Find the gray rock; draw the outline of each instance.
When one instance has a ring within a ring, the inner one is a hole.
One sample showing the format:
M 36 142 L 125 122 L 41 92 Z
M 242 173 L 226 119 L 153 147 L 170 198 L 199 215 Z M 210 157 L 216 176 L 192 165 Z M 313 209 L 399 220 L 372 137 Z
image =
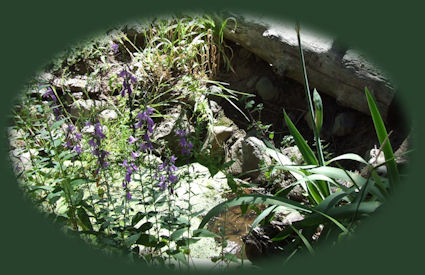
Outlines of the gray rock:
M 355 113 L 351 112 L 342 112 L 344 113 L 339 113 L 335 118 L 335 119 L 332 130 L 332 135 L 342 137 L 340 136 L 345 136 L 351 133 L 354 129 L 356 120 L 356 116 Z
M 269 78 L 265 76 L 262 76 L 256 85 L 256 89 L 258 93 L 259 96 L 264 100 L 269 101 L 273 100 L 278 97 L 279 93 L 279 91 L 273 84 Z
M 108 104 L 104 101 L 88 99 L 86 100 L 80 99 L 71 104 L 70 109 L 70 114 L 73 116 L 78 117 L 82 115 L 86 115 L 93 109 L 97 111 L 98 110 L 106 107 L 107 105 Z
M 26 151 L 22 151 L 22 149 L 14 149 L 16 150 L 11 150 L 9 153 L 10 160 L 12 164 L 14 170 L 16 174 L 19 174 L 25 171 L 27 171 L 33 168 L 31 161 L 31 156 L 35 156 L 38 155 L 38 151 L 34 149 L 30 149 L 31 151 L 32 152 Z
M 298 147 L 296 146 L 293 146 L 289 147 L 282 149 L 282 154 L 285 155 L 290 158 L 290 159 L 293 163 L 297 165 L 302 164 L 303 160 L 303 157 Z
M 118 114 L 113 110 L 108 109 L 103 111 L 99 114 L 99 118 L 105 121 L 114 120 L 118 118 Z
M 217 140 L 222 143 L 223 142 L 224 142 L 231 136 L 233 132 L 233 128 L 232 127 L 220 126 L 214 126 L 213 128 L 213 132 Z
M 215 114 L 219 113 L 222 109 L 222 108 L 216 101 L 210 100 L 209 103 L 210 103 L 210 107 L 211 111 Z
M 166 114 L 165 119 L 159 122 L 155 125 L 153 133 L 152 140 L 163 140 L 167 142 L 170 150 L 175 154 L 180 154 L 181 150 L 179 143 L 180 137 L 176 135 L 176 130 L 181 129 L 188 131 L 189 133 L 193 132 L 193 127 L 189 124 L 189 120 L 185 112 L 182 111 L 181 106 L 177 106 L 177 107 L 169 110 Z
M 255 87 L 255 85 L 257 81 L 259 78 L 259 76 L 258 75 L 255 75 L 251 76 L 247 82 L 247 85 L 246 83 L 247 88 L 251 89 L 251 88 Z
M 239 175 L 239 174 L 258 169 L 260 168 L 261 164 L 271 165 L 271 158 L 266 154 L 264 150 L 265 146 L 264 142 L 255 137 L 249 137 L 245 139 L 239 139 L 230 149 L 230 159 L 235 162 L 229 167 L 230 172 L 234 175 Z M 250 177 L 253 183 L 259 183 L 265 180 L 264 174 L 260 171 L 255 171 L 247 173 L 243 176 Z
M 85 89 L 87 84 L 87 80 L 86 77 L 78 77 L 70 79 L 66 79 L 66 80 L 61 78 L 55 79 L 53 80 L 53 84 L 56 88 L 65 89 L 75 92 L 81 92 Z
M 25 142 L 23 139 L 24 135 L 25 137 L 25 132 L 21 129 L 15 129 L 11 127 L 8 128 L 9 143 L 11 147 L 11 149 L 15 149 L 21 147 L 25 147 Z
M 210 145 L 211 143 L 211 151 L 213 152 L 222 153 L 223 148 L 224 144 L 232 135 L 234 131 L 235 130 L 231 127 L 221 126 L 214 126 L 213 129 L 213 134 L 210 136 L 209 141 Z

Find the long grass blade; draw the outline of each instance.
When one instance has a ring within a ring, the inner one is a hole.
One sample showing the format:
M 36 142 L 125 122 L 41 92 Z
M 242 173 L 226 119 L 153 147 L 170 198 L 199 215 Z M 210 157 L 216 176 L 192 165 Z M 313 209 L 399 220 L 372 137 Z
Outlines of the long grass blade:
M 378 139 L 381 145 L 386 160 L 387 172 L 389 177 L 390 187 L 394 186 L 398 184 L 400 180 L 398 169 L 390 142 L 387 140 L 388 134 L 381 116 L 378 109 L 375 101 L 371 94 L 367 88 L 365 88 L 365 92 L 367 100 L 373 121 Z

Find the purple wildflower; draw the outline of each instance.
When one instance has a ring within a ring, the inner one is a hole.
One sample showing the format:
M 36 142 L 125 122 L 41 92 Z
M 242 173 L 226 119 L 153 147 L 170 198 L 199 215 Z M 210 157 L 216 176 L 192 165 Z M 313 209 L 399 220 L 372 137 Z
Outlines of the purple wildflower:
M 126 70 L 122 70 L 118 75 L 119 76 L 123 78 L 124 78 L 123 83 L 123 88 L 121 92 L 121 96 L 124 97 L 126 92 L 130 96 L 132 93 L 132 89 L 131 84 L 135 84 L 137 81 L 137 79 L 131 73 Z
M 75 146 L 74 149 L 76 153 L 81 154 L 82 152 L 82 150 L 80 146 Z
M 131 200 L 132 197 L 130 192 L 128 191 L 127 190 L 126 196 L 127 200 Z
M 179 178 L 173 173 L 179 169 L 174 165 L 176 158 L 173 154 L 167 162 L 167 160 L 158 166 L 158 172 L 162 172 L 159 177 L 157 173 L 156 178 L 160 179 L 159 180 L 158 187 L 163 191 L 168 187 L 170 188 L 170 192 L 173 193 L 173 189 L 172 185 L 177 182 Z
M 51 87 L 48 87 L 47 89 L 47 93 L 46 91 L 42 96 L 44 99 L 48 99 L 50 98 L 54 103 L 58 103 L 56 102 L 58 101 L 54 92 Z
M 119 49 L 119 45 L 115 43 L 113 43 L 112 42 L 111 47 L 112 50 L 115 54 L 118 53 Z
M 63 146 L 65 147 L 63 148 L 74 150 L 77 154 L 81 154 L 82 152 L 81 146 L 80 143 L 82 137 L 81 133 L 77 132 L 74 131 L 76 131 L 76 127 L 74 125 L 70 124 L 68 124 L 66 130 L 65 142 Z
M 179 144 L 181 148 L 181 153 L 184 155 L 190 155 L 191 153 L 191 149 L 193 148 L 193 144 L 189 141 L 187 140 L 187 136 L 188 132 L 184 130 L 180 129 L 177 129 L 176 132 L 177 135 L 181 137 L 180 138 Z
M 138 152 L 131 152 L 131 156 L 134 160 L 140 156 L 140 153 Z
M 132 144 L 138 140 L 139 139 L 132 136 L 130 136 L 129 139 L 129 144 Z

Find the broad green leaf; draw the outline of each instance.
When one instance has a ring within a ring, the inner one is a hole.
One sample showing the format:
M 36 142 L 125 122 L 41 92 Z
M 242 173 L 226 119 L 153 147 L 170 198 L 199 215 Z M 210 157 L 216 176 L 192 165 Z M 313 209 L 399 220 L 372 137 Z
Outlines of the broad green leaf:
M 187 228 L 180 228 L 175 231 L 170 235 L 170 239 L 175 241 L 176 240 L 180 239 L 184 233 L 188 231 Z
M 207 237 L 220 238 L 220 236 L 206 229 L 200 228 L 202 229 L 197 229 L 193 231 L 193 236 L 196 237 Z
M 178 252 L 180 253 L 172 254 L 172 257 L 186 265 L 189 265 L 187 259 L 183 253 L 182 252 Z
M 145 232 L 149 230 L 153 227 L 153 223 L 149 222 L 147 222 L 143 223 L 138 229 L 137 228 L 138 232 Z
M 79 207 L 77 210 L 77 215 L 81 223 L 81 224 L 85 230 L 88 230 L 93 231 L 93 228 L 89 217 L 87 213 L 83 207 Z
M 139 212 L 135 214 L 132 218 L 131 223 L 133 226 L 137 224 L 140 221 L 146 216 L 146 214 L 142 212 Z
M 75 179 L 71 181 L 70 184 L 71 186 L 76 187 L 82 185 L 86 183 L 86 180 L 84 179 Z
M 135 243 L 137 242 L 137 241 L 140 237 L 142 233 L 140 232 L 135 234 L 134 234 L 128 237 L 124 240 L 125 245 L 128 247 L 129 247 Z

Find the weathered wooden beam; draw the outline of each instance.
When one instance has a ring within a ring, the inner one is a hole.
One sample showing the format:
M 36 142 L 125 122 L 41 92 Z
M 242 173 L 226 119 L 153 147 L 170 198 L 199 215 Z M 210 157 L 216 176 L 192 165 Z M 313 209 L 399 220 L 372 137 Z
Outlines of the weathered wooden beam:
M 340 48 L 339 43 L 331 39 L 304 30 L 301 25 L 301 37 L 310 87 L 336 98 L 338 103 L 369 115 L 369 111 L 364 91 L 367 86 L 374 94 L 382 116 L 386 120 L 389 107 L 394 97 L 394 89 L 386 77 L 381 72 L 353 50 Z M 233 14 L 222 12 L 214 16 L 217 24 L 222 24 L 224 19 L 232 17 L 236 20 L 228 20 L 223 31 L 225 38 L 239 44 L 243 47 L 252 52 L 270 64 L 278 75 L 291 78 L 303 83 L 297 38 L 294 24 L 286 24 L 268 19 Z

